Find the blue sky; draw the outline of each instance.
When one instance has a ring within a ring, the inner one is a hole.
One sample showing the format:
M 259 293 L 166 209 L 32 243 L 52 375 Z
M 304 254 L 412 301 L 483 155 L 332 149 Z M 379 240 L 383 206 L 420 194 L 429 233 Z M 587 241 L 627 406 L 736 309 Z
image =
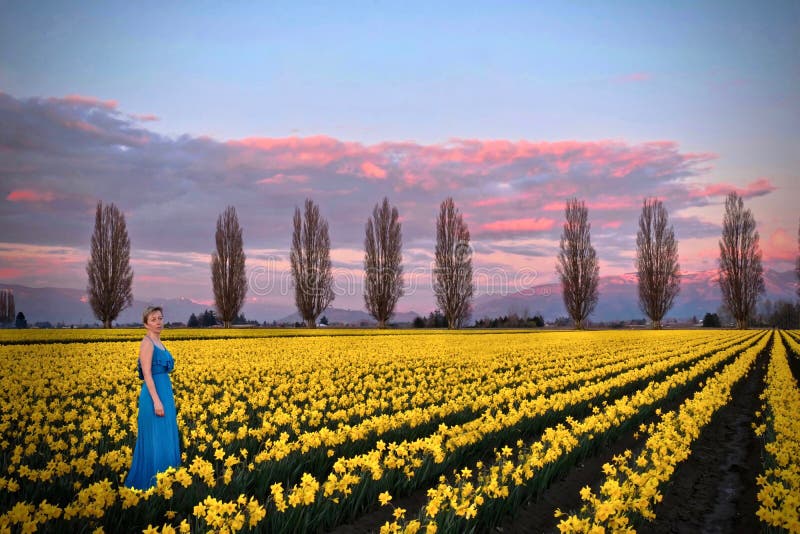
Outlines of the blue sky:
M 711 268 L 724 191 L 744 191 L 759 223 L 768 266 L 785 270 L 796 252 L 800 117 L 800 5 L 796 2 L 484 2 L 211 3 L 143 2 L 0 2 L 0 90 L 5 96 L 0 135 L 9 140 L 0 154 L 0 243 L 6 281 L 83 287 L 79 266 L 90 234 L 91 207 L 99 199 L 125 208 L 135 251 L 140 243 L 138 291 L 147 295 L 163 292 L 170 277 L 143 256 L 191 252 L 203 259 L 210 251 L 201 234 L 191 240 L 181 231 L 171 242 L 149 225 L 146 215 L 156 209 L 179 215 L 159 215 L 160 224 L 182 227 L 192 210 L 214 214 L 239 201 L 240 217 L 250 222 L 253 250 L 281 252 L 288 238 L 253 228 L 267 221 L 282 232 L 283 210 L 311 196 L 330 214 L 332 230 L 343 226 L 337 254 L 354 269 L 358 261 L 359 234 L 371 206 L 385 194 L 408 206 L 406 239 L 410 257 L 424 258 L 436 204 L 451 193 L 474 224 L 474 233 L 516 228 L 501 244 L 495 236 L 478 244 L 503 248 L 505 256 L 477 255 L 476 260 L 511 271 L 531 260 L 531 246 L 541 250 L 541 281 L 552 279 L 551 253 L 560 228 L 551 204 L 574 194 L 596 204 L 599 252 L 607 258 L 606 274 L 626 271 L 631 251 L 625 244 L 635 232 L 635 199 L 626 199 L 627 212 L 608 210 L 620 196 L 662 194 L 683 233 L 682 264 L 693 271 Z M 23 247 L 66 247 L 76 266 L 72 274 L 31 276 L 20 258 L 35 253 Z M 110 151 L 90 165 L 103 147 L 116 146 L 121 130 L 149 140 L 146 151 Z M 200 259 L 189 277 L 197 282 L 174 290 L 201 300 L 210 295 Z M 45 212 L 58 215 L 62 229 L 31 221 L 28 232 L 8 230 Z M 604 172 L 617 173 L 629 158 L 639 165 L 623 185 L 610 182 Z M 63 125 L 91 125 L 97 144 L 79 142 Z M 414 169 L 395 166 L 397 154 L 427 162 Z M 483 200 L 516 194 L 494 213 Z M 219 167 L 219 174 L 197 179 L 197 166 Z M 20 138 L 49 139 L 50 143 L 20 148 Z M 479 142 L 481 157 L 457 154 L 475 142 Z M 141 190 L 115 183 L 124 180 L 141 178 Z M 260 184 L 245 198 L 236 184 Z M 504 156 L 492 155 L 499 142 L 512 144 Z M 310 170 L 301 153 L 311 154 L 316 166 Z M 67 152 L 81 155 L 68 161 L 57 155 Z M 353 206 L 367 207 L 350 221 Z M 454 170 L 471 179 L 460 180 L 448 174 Z M 247 204 L 255 193 L 261 204 Z
M 428 144 L 458 137 L 529 139 L 573 139 L 624 138 L 634 141 L 680 136 L 688 145 L 727 144 L 747 127 L 798 135 L 780 102 L 796 111 L 799 7 L 796 2 L 718 2 L 506 3 L 352 2 L 340 3 L 255 3 L 69 2 L 5 2 L 2 26 L 2 82 L 6 92 L 20 96 L 49 96 L 79 93 L 117 100 L 126 109 L 160 116 L 160 133 L 206 135 L 222 138 L 326 134 L 345 140 L 368 142 L 410 139 Z

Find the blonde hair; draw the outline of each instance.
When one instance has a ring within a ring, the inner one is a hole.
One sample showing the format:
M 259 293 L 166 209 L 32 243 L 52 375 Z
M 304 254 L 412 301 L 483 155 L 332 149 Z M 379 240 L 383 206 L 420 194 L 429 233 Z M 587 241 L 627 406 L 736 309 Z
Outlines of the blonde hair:
M 153 313 L 157 311 L 161 311 L 163 315 L 163 311 L 162 307 L 158 306 L 147 306 L 143 312 L 142 319 L 143 324 L 146 324 L 149 316 Z

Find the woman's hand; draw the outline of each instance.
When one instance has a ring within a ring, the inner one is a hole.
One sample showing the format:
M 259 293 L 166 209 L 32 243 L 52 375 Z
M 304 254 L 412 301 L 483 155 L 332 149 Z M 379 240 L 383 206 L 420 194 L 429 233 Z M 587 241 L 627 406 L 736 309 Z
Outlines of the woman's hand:
M 154 403 L 154 411 L 156 416 L 163 417 L 165 414 L 163 405 L 160 400 L 156 400 Z

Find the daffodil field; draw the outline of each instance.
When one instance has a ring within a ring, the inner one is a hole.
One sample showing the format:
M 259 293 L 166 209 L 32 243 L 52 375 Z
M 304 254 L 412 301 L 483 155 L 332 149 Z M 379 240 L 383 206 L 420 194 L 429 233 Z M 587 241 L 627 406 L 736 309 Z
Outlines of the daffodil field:
M 764 530 L 800 532 L 800 394 L 795 373 L 800 352 L 799 332 L 708 330 L 549 332 L 514 331 L 234 330 L 166 330 L 162 338 L 177 362 L 172 377 L 181 436 L 182 466 L 159 475 L 157 486 L 145 492 L 124 488 L 136 438 L 137 403 L 141 385 L 135 370 L 141 330 L 106 330 L 0 331 L 0 532 L 323 532 L 348 525 L 379 509 L 393 512 L 374 529 L 386 532 L 480 532 L 489 530 L 546 489 L 551 481 L 621 436 L 636 434 L 641 445 L 614 456 L 575 497 L 575 509 L 550 511 L 561 532 L 633 532 L 658 516 L 657 507 L 679 464 L 692 454 L 693 444 L 718 411 L 730 401 L 734 388 L 762 364 L 766 370 L 752 431 L 763 448 L 763 471 L 757 479 L 757 515 Z M 413 508 L 400 504 L 410 495 L 420 495 Z

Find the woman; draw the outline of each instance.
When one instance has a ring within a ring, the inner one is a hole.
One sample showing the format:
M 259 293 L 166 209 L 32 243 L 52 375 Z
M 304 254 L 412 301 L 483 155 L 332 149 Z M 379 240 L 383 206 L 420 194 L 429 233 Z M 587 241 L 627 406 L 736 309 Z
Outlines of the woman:
M 139 378 L 143 380 L 139 401 L 138 422 L 138 433 L 130 471 L 125 481 L 127 487 L 145 490 L 155 485 L 157 473 L 180 465 L 180 452 L 175 403 L 169 374 L 174 368 L 174 359 L 161 342 L 160 335 L 163 328 L 163 312 L 161 307 L 151 306 L 143 311 L 143 322 L 147 332 L 140 345 L 138 364 Z

